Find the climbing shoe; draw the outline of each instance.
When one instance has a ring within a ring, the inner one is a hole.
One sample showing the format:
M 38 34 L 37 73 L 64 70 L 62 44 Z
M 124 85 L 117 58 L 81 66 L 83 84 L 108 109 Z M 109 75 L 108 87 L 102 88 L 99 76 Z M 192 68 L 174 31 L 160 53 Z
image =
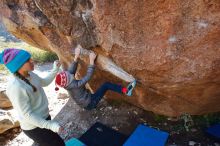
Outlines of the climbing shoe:
M 134 80 L 134 81 L 130 83 L 127 87 L 127 91 L 128 90 L 126 94 L 127 96 L 131 96 L 132 94 L 132 92 L 134 88 L 136 85 L 136 80 Z

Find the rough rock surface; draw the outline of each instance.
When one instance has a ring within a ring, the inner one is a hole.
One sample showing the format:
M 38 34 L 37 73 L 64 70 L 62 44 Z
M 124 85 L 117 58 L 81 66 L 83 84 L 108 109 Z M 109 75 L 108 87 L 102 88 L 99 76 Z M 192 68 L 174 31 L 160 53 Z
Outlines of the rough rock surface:
M 6 79 L 4 71 L 1 71 L 0 78 L 0 84 L 1 82 L 0 91 L 0 109 L 12 108 L 12 104 L 7 96 L 5 92 L 7 85 L 7 77 Z
M 16 120 L 15 112 L 14 110 L 4 111 L 6 110 L 1 110 L 0 113 L 0 134 L 1 134 L 10 129 L 15 128 L 20 126 L 20 125 L 17 119 Z
M 50 1 L 38 0 L 4 0 L 0 2 L 0 13 L 3 22 L 9 31 L 19 38 L 33 45 L 46 50 L 51 50 L 58 54 L 64 65 L 68 65 L 73 57 L 71 48 L 79 42 L 85 48 L 92 49 L 98 53 L 111 59 L 119 66 L 139 80 L 140 83 L 135 90 L 133 97 L 120 96 L 116 94 L 111 93 L 111 97 L 123 99 L 144 109 L 157 113 L 172 116 L 178 116 L 184 113 L 195 114 L 202 114 L 212 112 L 220 111 L 219 101 L 220 91 L 220 0 L 187 0 L 183 1 L 179 0 L 174 1 L 170 0 L 133 0 L 129 1 L 125 0 L 83 0 L 54 0 Z M 110 81 L 118 83 L 123 82 L 111 74 L 102 70 L 98 65 L 97 71 L 90 83 L 92 89 L 97 89 L 100 84 L 105 81 Z M 81 65 L 84 71 L 80 71 L 81 76 L 85 71 L 86 62 L 82 62 Z
M 4 109 L 5 108 L 11 108 L 12 106 L 12 104 L 5 93 L 5 91 L 0 91 L 0 108 Z

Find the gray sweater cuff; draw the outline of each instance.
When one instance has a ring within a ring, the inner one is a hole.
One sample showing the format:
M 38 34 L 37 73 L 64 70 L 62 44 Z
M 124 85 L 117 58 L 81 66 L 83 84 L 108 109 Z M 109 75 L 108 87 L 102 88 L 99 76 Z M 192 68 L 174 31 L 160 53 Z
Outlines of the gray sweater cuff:
M 95 65 L 92 65 L 90 63 L 88 67 L 93 68 L 95 68 Z

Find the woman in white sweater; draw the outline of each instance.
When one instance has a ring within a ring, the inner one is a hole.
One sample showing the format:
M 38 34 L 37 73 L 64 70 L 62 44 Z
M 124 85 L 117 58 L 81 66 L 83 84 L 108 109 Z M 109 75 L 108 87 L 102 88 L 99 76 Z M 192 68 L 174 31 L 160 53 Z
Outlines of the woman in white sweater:
M 55 77 L 57 72 L 59 71 L 60 63 L 57 61 L 54 62 L 53 70 L 51 72 L 47 77 L 43 78 L 40 77 L 36 74 L 32 72 L 34 69 L 34 65 L 30 53 L 24 50 L 17 49 L 9 49 L 5 49 L 0 55 L 0 64 L 4 64 L 8 68 L 11 73 L 13 73 L 13 77 L 10 81 L 7 88 L 6 93 L 12 103 L 13 107 L 17 111 L 21 128 L 27 136 L 28 136 L 41 146 L 65 146 L 65 144 L 61 137 L 56 133 L 63 132 L 63 128 L 59 124 L 58 122 L 51 120 L 49 113 L 48 104 L 48 100 L 42 87 L 47 86 L 52 82 Z

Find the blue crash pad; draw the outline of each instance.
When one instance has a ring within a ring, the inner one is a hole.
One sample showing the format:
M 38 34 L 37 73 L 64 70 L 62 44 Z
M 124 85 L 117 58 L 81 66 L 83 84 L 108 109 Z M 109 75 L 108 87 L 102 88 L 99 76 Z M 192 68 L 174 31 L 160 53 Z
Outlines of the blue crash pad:
M 65 143 L 66 146 L 86 146 L 86 145 L 82 143 L 82 142 L 75 138 L 72 138 L 67 141 Z
M 216 138 L 220 139 L 220 123 L 218 124 L 216 124 L 210 127 L 206 130 L 207 133 L 215 137 Z
M 164 146 L 166 142 L 169 135 L 167 132 L 160 131 L 146 126 L 141 124 L 142 125 L 138 125 L 138 126 L 128 139 L 123 145 L 124 146 Z

